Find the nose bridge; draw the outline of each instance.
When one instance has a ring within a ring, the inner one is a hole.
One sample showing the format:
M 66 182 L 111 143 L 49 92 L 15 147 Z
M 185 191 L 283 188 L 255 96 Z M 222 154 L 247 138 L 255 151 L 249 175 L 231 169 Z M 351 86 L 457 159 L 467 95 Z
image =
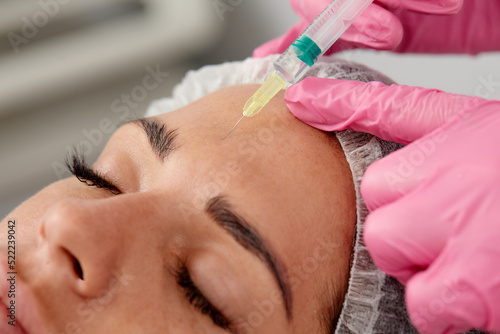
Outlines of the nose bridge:
M 40 233 L 50 250 L 48 254 L 57 262 L 58 268 L 63 271 L 70 271 L 70 280 L 69 284 L 81 295 L 87 297 L 93 297 L 100 291 L 107 288 L 113 278 L 113 273 L 119 271 L 124 262 L 123 244 L 126 239 L 120 226 L 129 222 L 122 220 L 120 216 L 128 215 L 123 210 L 115 212 L 109 203 L 101 203 L 107 199 L 98 200 L 80 199 L 63 200 L 52 206 L 46 213 L 42 219 Z
M 144 260 L 154 263 L 161 260 L 168 245 L 176 241 L 181 230 L 186 228 L 193 211 L 197 212 L 200 210 L 190 209 L 187 213 L 181 203 L 185 201 L 178 192 L 153 190 L 140 193 L 124 194 L 101 199 L 70 199 L 58 202 L 47 210 L 40 223 L 41 246 L 46 246 L 50 266 L 62 274 L 61 284 L 68 284 L 71 289 L 84 298 L 94 298 L 111 289 L 117 278 L 125 275 L 144 275 Z M 153 274 L 162 266 L 159 262 L 157 266 L 149 266 L 147 271 Z

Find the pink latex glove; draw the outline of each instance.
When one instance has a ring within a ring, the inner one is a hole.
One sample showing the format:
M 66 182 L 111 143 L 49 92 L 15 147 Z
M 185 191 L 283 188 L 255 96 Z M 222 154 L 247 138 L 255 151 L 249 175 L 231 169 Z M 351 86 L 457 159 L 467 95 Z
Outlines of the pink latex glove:
M 436 53 L 465 53 L 476 54 L 480 52 L 500 50 L 500 0 L 377 0 L 361 15 L 333 46 L 327 54 L 353 48 L 368 48 L 401 52 Z M 300 22 L 292 27 L 287 33 L 257 48 L 254 52 L 254 57 L 262 57 L 271 54 L 281 54 L 331 1 L 327 0 L 290 0 L 293 8 L 301 18 Z M 454 14 L 459 13 L 455 15 L 433 15 L 436 14 Z
M 378 82 L 365 83 L 355 81 L 308 78 L 286 90 L 285 100 L 292 113 L 306 123 L 326 131 L 349 129 L 371 133 L 383 139 L 409 145 L 372 164 L 366 172 L 361 185 L 362 195 L 371 211 L 366 222 L 364 240 L 377 266 L 406 285 L 406 303 L 411 320 L 421 333 L 458 333 L 474 328 L 500 333 L 500 101 L 491 101 L 480 98 L 449 94 L 437 90 L 395 85 L 386 86 Z M 487 86 L 477 93 L 488 94 Z

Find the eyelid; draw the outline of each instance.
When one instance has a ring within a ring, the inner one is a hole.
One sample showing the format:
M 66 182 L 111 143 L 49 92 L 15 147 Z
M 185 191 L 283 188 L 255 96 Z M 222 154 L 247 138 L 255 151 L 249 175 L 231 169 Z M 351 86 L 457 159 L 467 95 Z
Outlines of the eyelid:
M 121 190 L 114 184 L 98 172 L 93 170 L 86 162 L 84 156 L 77 152 L 73 152 L 66 161 L 66 165 L 69 170 L 80 182 L 84 183 L 89 186 L 94 187 L 106 189 L 115 195 L 122 194 Z
M 235 333 L 233 323 L 207 299 L 204 294 L 200 291 L 191 278 L 191 276 L 187 267 L 187 260 L 177 257 L 177 262 L 175 268 L 171 268 L 171 273 L 175 278 L 177 283 L 183 291 L 190 304 L 203 314 L 210 317 L 215 325 L 231 333 Z

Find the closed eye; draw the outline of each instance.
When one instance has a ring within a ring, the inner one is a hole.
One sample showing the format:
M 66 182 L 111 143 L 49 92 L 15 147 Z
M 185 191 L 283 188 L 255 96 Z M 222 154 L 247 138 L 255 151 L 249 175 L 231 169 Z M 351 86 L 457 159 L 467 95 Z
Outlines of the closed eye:
M 197 287 L 192 280 L 186 265 L 180 258 L 178 261 L 176 268 L 172 272 L 178 284 L 182 289 L 188 302 L 203 314 L 211 318 L 215 325 L 231 333 L 235 333 L 232 322 L 215 307 L 210 302 Z
M 66 165 L 69 170 L 80 182 L 84 183 L 89 186 L 100 188 L 108 190 L 113 194 L 117 195 L 122 193 L 114 184 L 109 181 L 98 172 L 94 171 L 86 162 L 84 156 L 77 152 L 73 152 L 66 160 Z

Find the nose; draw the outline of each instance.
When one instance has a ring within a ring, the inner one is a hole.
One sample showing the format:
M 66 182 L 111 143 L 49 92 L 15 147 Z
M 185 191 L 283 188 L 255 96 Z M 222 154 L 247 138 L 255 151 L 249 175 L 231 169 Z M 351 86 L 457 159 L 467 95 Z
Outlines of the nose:
M 59 202 L 48 209 L 42 219 L 39 232 L 42 238 L 42 243 L 46 248 L 46 260 L 63 278 L 63 284 L 67 284 L 77 293 L 83 297 L 91 298 L 96 297 L 99 292 L 110 288 L 114 273 L 119 272 L 124 262 L 122 251 L 124 239 L 120 232 L 119 218 L 111 213 L 100 209 L 101 205 L 94 200 L 71 199 Z

